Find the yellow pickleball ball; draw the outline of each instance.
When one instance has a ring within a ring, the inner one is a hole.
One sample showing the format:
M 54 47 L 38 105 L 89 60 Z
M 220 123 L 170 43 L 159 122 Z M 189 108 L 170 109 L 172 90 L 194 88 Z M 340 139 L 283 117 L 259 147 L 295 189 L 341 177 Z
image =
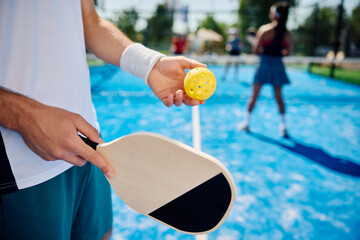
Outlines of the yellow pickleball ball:
M 211 71 L 206 68 L 198 67 L 188 72 L 184 80 L 184 87 L 186 92 L 191 98 L 199 100 L 203 100 L 207 99 L 212 96 L 215 91 L 216 87 L 216 79 L 214 75 Z

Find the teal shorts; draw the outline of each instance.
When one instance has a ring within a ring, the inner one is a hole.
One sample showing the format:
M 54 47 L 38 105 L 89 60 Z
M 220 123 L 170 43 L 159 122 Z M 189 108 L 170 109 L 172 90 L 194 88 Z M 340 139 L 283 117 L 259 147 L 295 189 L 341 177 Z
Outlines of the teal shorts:
M 87 162 L 83 167 L 73 167 L 61 174 L 50 180 L 35 186 L 0 196 L 0 240 L 21 240 L 25 239 L 48 240 L 59 240 L 102 239 L 107 232 L 112 229 L 112 214 L 111 189 L 109 184 L 101 171 L 97 167 Z

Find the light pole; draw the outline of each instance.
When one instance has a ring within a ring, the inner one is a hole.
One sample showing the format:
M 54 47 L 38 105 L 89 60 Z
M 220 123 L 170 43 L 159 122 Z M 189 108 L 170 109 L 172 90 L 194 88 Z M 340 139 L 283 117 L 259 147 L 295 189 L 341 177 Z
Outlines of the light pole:
M 337 22 L 335 35 L 334 50 L 334 55 L 336 56 L 340 46 L 341 36 L 342 24 L 343 20 L 344 4 L 344 0 L 341 0 L 341 2 L 338 8 Z M 330 75 L 331 78 L 334 78 L 334 74 L 335 70 L 336 67 L 334 61 L 331 66 Z

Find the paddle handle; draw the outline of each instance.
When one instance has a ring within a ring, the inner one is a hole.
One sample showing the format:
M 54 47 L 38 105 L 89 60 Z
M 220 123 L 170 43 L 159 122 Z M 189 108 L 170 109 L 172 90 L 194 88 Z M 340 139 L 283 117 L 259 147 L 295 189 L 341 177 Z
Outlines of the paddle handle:
M 79 136 L 84 142 L 95 150 L 96 150 L 96 149 L 98 145 L 98 143 L 92 141 L 88 138 L 84 137 L 80 135 Z

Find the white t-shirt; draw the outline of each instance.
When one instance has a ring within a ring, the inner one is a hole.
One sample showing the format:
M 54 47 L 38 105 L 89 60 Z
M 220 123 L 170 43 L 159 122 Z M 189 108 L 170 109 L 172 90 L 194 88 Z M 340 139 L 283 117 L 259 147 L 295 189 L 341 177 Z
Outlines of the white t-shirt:
M 87 65 L 81 7 L 81 0 L 0 0 L 0 86 L 20 93 L 47 105 L 59 107 L 79 114 L 86 119 L 89 123 L 98 128 L 95 111 L 91 99 L 89 70 Z M 25 188 L 39 184 L 63 172 L 73 166 L 63 161 L 44 161 L 27 147 L 22 138 L 18 133 L 0 126 L 0 132 L 2 136 L 7 157 L 1 158 L 0 172 L 5 171 L 3 166 L 9 163 L 15 182 L 8 182 L 0 178 L 0 188 L 16 184 L 19 189 Z

